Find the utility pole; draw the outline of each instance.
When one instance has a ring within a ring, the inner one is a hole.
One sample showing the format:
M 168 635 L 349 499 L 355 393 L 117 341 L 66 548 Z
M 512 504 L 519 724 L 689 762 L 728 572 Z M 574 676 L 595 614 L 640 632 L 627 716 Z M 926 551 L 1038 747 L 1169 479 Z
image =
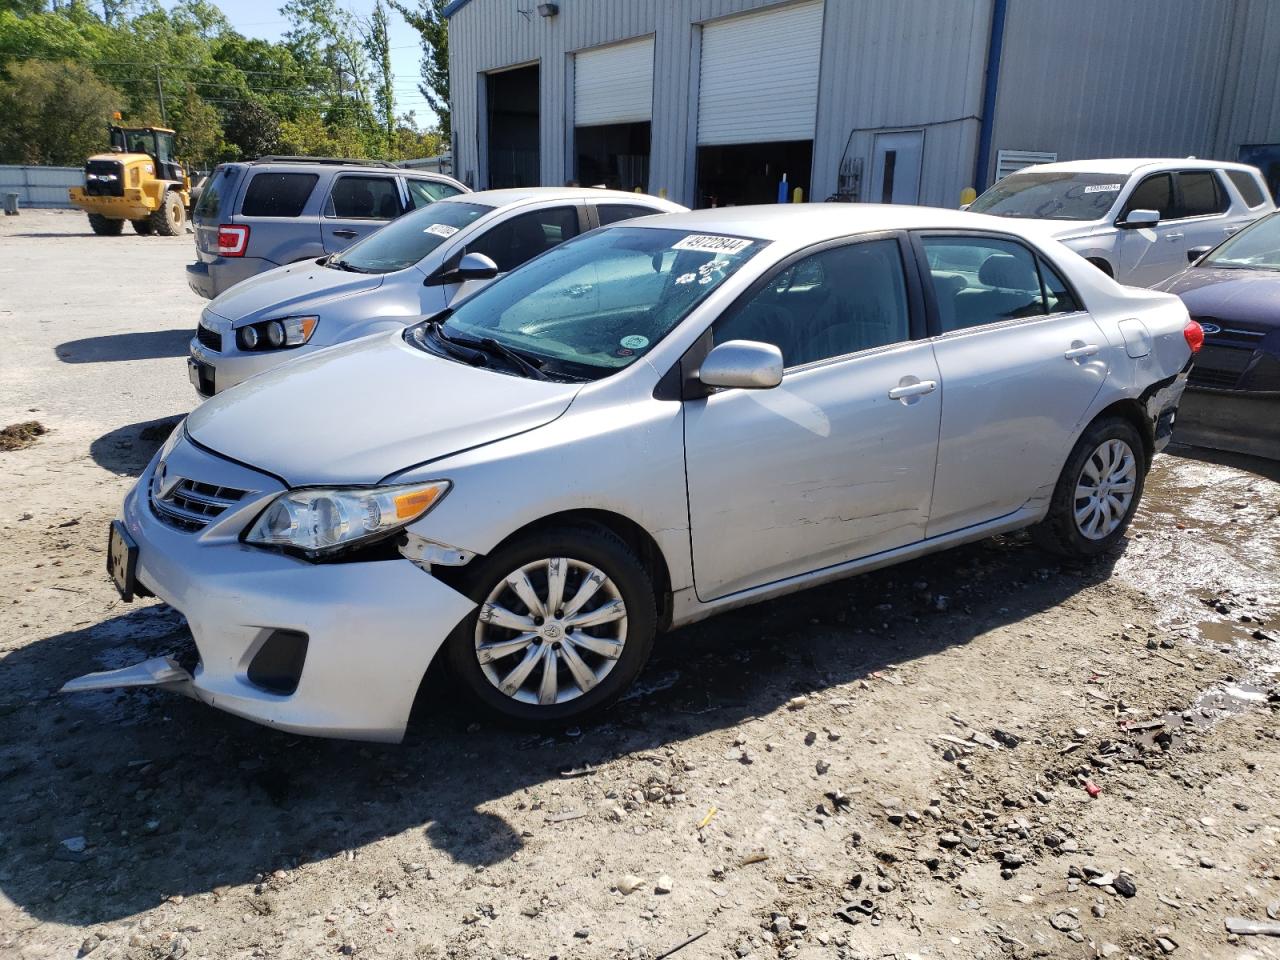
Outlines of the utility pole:
M 156 82 L 162 123 L 166 128 L 168 125 L 162 83 L 160 65 L 156 64 L 155 68 L 156 78 Z

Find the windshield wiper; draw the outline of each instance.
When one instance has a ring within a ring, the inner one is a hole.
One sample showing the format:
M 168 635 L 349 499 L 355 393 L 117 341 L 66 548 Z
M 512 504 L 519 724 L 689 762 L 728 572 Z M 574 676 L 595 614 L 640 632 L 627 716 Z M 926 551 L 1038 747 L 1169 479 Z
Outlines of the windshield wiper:
M 331 258 L 325 265 L 343 271 L 363 274 L 371 272 L 357 267 L 343 260 Z
M 485 354 L 448 336 L 442 330 L 443 320 L 429 320 L 426 327 L 433 332 L 440 348 L 447 354 L 472 366 L 485 365 Z
M 474 342 L 478 347 L 488 352 L 500 355 L 526 374 L 531 377 L 538 380 L 547 381 L 552 379 L 540 369 L 540 361 L 536 364 L 513 349 L 491 337 L 486 337 Z

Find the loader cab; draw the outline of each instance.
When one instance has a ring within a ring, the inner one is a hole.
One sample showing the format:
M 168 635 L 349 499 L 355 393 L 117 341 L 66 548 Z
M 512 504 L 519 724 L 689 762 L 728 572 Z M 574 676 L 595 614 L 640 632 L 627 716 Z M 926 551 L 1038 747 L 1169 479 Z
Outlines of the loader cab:
M 127 153 L 144 154 L 150 156 L 155 164 L 157 178 L 170 181 L 183 181 L 184 171 L 182 167 L 175 159 L 174 131 L 162 128 L 126 128 L 113 125 L 110 128 L 110 141 L 112 150 Z

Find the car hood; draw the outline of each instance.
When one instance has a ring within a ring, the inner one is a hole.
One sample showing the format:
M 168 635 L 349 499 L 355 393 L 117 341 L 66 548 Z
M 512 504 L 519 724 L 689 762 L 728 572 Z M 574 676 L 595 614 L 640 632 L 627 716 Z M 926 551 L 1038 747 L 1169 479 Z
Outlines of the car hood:
M 1027 219 L 1017 218 L 1016 222 L 1021 226 L 1027 226 L 1043 235 L 1063 242 L 1086 239 L 1107 231 L 1111 226 L 1105 221 L 1094 221 L 1090 222 L 1041 219 Z
M 210 302 L 206 309 L 211 313 L 230 320 L 237 327 L 261 320 L 296 315 L 301 311 L 316 311 L 331 303 L 378 288 L 384 282 L 385 274 L 359 274 L 320 266 L 313 259 L 273 269 L 238 283 Z
M 1157 289 L 1179 295 L 1192 315 L 1257 323 L 1280 328 L 1280 271 L 1230 268 L 1192 267 L 1158 285 Z
M 305 356 L 250 379 L 203 403 L 187 418 L 186 429 L 192 439 L 213 452 L 277 476 L 290 486 L 375 483 L 407 468 L 534 429 L 558 418 L 568 407 L 582 384 L 538 381 L 441 359 L 409 344 L 398 333 L 377 334 Z

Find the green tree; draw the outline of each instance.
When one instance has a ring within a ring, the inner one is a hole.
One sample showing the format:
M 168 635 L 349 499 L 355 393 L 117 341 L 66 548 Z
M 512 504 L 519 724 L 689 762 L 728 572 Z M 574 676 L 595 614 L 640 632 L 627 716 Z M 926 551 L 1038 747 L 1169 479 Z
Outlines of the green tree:
M 448 0 L 418 0 L 418 8 L 412 8 L 400 0 L 389 0 L 390 4 L 420 35 L 423 47 L 421 66 L 422 78 L 418 88 L 426 101 L 439 118 L 439 127 L 448 140 L 451 136 L 448 36 L 448 22 L 443 13 Z
M 280 149 L 281 133 L 281 123 L 275 114 L 255 100 L 247 99 L 233 103 L 227 113 L 224 129 L 225 139 L 237 148 L 241 157 L 250 158 L 273 153 Z
M 86 157 L 107 147 L 107 127 L 112 114 L 125 99 L 120 91 L 104 83 L 86 66 L 69 62 L 33 61 L 9 65 L 8 79 L 0 84 L 0 116 L 6 118 L 0 126 L 0 163 L 82 166 Z
M 381 0 L 376 0 L 372 15 L 367 24 L 364 38 L 366 50 L 373 67 L 373 98 L 376 115 L 383 128 L 386 147 L 390 148 L 396 122 L 395 111 L 394 78 L 391 62 L 389 35 L 389 23 L 386 8 Z
M 176 101 L 173 123 L 176 130 L 176 143 L 178 156 L 188 164 L 197 167 L 210 166 L 224 155 L 226 148 L 220 113 L 201 97 L 194 86 L 187 84 L 181 98 Z

